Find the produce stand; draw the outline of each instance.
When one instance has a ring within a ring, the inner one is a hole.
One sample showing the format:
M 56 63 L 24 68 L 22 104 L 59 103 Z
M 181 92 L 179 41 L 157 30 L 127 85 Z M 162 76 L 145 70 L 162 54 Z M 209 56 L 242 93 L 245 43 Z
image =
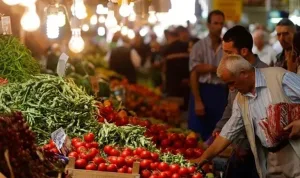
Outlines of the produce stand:
M 66 167 L 65 173 L 67 174 L 67 178 L 140 178 L 139 171 L 139 163 L 137 162 L 136 161 L 133 165 L 132 174 L 119 173 L 107 172 L 94 171 L 86 170 L 75 169 L 75 159 L 70 157 L 68 165 Z

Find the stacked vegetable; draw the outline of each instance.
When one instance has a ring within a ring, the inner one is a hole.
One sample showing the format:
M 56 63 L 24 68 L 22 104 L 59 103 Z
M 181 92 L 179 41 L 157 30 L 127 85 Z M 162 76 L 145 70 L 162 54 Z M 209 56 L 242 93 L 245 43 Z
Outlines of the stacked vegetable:
M 9 82 L 21 82 L 26 81 L 31 78 L 31 76 L 39 73 L 40 72 L 40 68 L 38 62 L 32 57 L 31 53 L 16 37 L 9 35 L 0 35 L 0 77 L 8 79 Z
M 23 83 L 10 83 L 1 87 L 0 94 L 0 112 L 8 113 L 15 110 L 20 111 L 24 114 L 27 122 L 36 135 L 37 133 L 38 144 L 43 144 L 49 137 L 52 132 L 61 127 L 66 131 L 69 136 L 77 136 L 89 131 L 97 132 L 100 126 L 94 118 L 95 109 L 93 97 L 88 95 L 71 81 L 64 80 L 63 78 L 49 75 L 38 75 Z
M 54 170 L 53 165 L 49 162 L 50 158 L 54 163 L 59 160 L 54 161 L 51 157 L 44 157 L 44 160 L 42 161 L 37 153 L 38 149 L 35 144 L 35 138 L 34 133 L 30 131 L 28 126 L 25 122 L 20 113 L 16 113 L 12 115 L 0 116 L 0 172 L 8 177 L 27 178 L 47 178 L 46 172 Z M 4 155 L 7 151 L 6 156 Z
M 75 168 L 80 169 L 93 170 L 113 172 L 126 173 L 132 173 L 133 162 L 140 162 L 140 173 L 142 178 L 155 177 L 169 178 L 172 177 L 186 177 L 201 178 L 202 174 L 191 164 L 186 161 L 181 155 L 174 155 L 170 153 L 167 153 L 160 155 L 158 150 L 151 151 L 145 148 L 141 147 L 131 148 L 126 146 L 114 145 L 98 145 L 95 141 L 95 135 L 91 133 L 87 133 L 81 138 L 72 138 L 72 152 L 67 156 L 75 158 Z

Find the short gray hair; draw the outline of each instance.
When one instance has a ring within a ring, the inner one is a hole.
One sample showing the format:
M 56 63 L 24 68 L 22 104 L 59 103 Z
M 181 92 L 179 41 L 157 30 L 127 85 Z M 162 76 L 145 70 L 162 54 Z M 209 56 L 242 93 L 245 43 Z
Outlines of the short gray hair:
M 248 71 L 253 69 L 253 66 L 245 59 L 242 56 L 234 54 L 230 54 L 232 55 L 225 55 L 222 59 L 217 69 L 217 73 L 218 77 L 221 77 L 223 75 L 224 69 L 226 69 L 234 75 L 238 75 L 242 70 L 244 70 Z
M 262 38 L 264 42 L 264 43 L 268 43 L 269 39 L 269 34 L 263 30 L 259 29 L 255 30 L 253 34 L 253 38 Z

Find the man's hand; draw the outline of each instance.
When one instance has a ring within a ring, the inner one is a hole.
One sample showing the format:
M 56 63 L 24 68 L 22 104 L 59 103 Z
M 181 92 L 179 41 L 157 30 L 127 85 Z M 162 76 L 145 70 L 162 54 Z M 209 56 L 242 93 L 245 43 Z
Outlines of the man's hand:
M 215 128 L 212 133 L 213 138 L 214 137 L 218 136 L 221 131 L 221 129 L 217 128 Z
M 294 121 L 284 128 L 284 130 L 291 130 L 290 135 L 289 133 L 289 138 L 295 139 L 293 138 L 300 138 L 300 120 L 296 120 L 298 121 Z
M 202 101 L 196 101 L 195 99 L 195 112 L 197 116 L 204 116 L 205 114 L 205 107 Z

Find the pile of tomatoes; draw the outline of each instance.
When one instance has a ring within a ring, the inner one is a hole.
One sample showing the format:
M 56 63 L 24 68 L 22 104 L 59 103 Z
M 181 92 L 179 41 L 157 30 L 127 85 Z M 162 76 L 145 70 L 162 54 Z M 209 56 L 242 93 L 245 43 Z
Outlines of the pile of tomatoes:
M 197 172 L 195 166 L 186 167 L 182 167 L 178 164 L 169 164 L 165 162 L 161 162 L 159 154 L 156 152 L 152 152 L 144 148 L 140 147 L 133 149 L 127 147 L 123 148 L 111 145 L 107 145 L 100 149 L 98 143 L 94 141 L 95 137 L 93 133 L 88 133 L 82 138 L 72 138 L 72 151 L 67 156 L 75 158 L 75 168 L 77 169 L 94 170 L 111 172 L 126 173 L 132 173 L 132 170 L 134 162 L 139 162 L 140 174 L 142 178 L 177 178 L 182 177 L 199 178 L 203 177 L 201 173 Z

